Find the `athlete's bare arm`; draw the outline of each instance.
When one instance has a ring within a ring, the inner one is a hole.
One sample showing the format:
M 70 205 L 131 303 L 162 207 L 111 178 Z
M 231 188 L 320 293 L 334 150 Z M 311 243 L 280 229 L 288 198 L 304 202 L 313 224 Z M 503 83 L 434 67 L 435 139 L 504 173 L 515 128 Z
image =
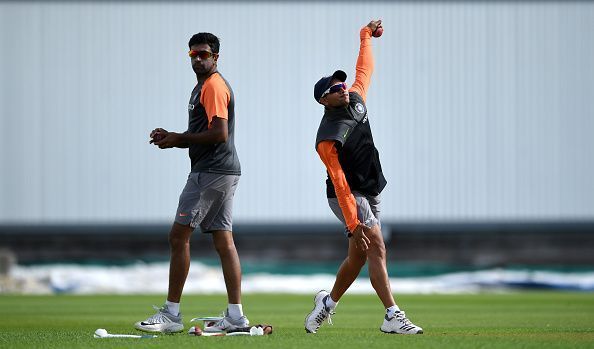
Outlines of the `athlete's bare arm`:
M 160 131 L 165 136 L 160 140 L 150 142 L 162 149 L 177 147 L 178 148 L 186 148 L 191 144 L 214 144 L 226 142 L 228 138 L 228 120 L 214 117 L 208 130 L 198 133 L 190 133 L 186 132 L 184 133 L 168 132 L 162 129 L 155 129 Z M 151 137 L 154 135 L 151 132 Z

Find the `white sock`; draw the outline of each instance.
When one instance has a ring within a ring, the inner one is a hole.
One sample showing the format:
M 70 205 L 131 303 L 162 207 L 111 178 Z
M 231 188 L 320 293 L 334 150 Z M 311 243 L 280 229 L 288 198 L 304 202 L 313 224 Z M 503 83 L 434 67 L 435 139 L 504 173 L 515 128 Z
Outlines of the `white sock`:
M 242 317 L 243 316 L 242 305 L 243 304 L 228 304 L 228 315 L 233 319 L 238 319 Z
M 393 316 L 394 318 L 395 313 L 400 311 L 399 307 L 396 305 L 394 305 L 386 309 L 386 311 L 387 317 L 391 319 Z
M 330 309 L 332 310 L 335 309 L 338 303 L 333 300 L 329 294 L 328 297 L 326 299 L 325 305 Z
M 175 316 L 179 316 L 180 303 L 176 303 L 166 300 L 165 304 L 166 304 L 169 313 Z

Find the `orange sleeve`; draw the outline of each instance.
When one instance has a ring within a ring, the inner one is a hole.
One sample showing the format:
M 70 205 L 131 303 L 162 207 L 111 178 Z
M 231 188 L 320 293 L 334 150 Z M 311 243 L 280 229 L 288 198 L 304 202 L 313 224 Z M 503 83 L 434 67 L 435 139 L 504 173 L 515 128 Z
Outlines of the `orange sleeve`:
M 371 43 L 371 36 L 372 32 L 370 27 L 364 26 L 360 32 L 360 47 L 356 67 L 356 74 L 355 81 L 349 91 L 350 92 L 357 92 L 366 102 L 366 94 L 371 81 L 371 77 L 374 67 L 374 62 Z
M 347 228 L 352 233 L 359 223 L 360 223 L 357 217 L 357 208 L 356 201 L 351 192 L 344 173 L 339 162 L 337 151 L 334 145 L 334 141 L 327 140 L 319 143 L 317 147 L 317 151 L 323 163 L 325 164 L 327 171 L 334 186 L 339 205 L 341 209 L 346 222 Z
M 200 102 L 205 108 L 209 124 L 209 129 L 212 120 L 215 116 L 222 119 L 228 119 L 228 105 L 230 101 L 230 92 L 222 77 L 218 74 L 214 74 L 205 81 L 201 91 Z

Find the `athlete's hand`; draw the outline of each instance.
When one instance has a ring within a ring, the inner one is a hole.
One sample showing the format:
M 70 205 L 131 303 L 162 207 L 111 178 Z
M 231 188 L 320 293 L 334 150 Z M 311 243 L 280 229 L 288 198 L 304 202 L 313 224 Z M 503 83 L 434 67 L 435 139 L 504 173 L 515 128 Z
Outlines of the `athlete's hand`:
M 380 26 L 381 26 L 382 20 L 375 20 L 377 21 L 372 20 L 367 26 L 368 27 L 371 29 L 372 33 Z
M 150 142 L 149 143 L 151 144 L 164 138 L 164 137 L 168 132 L 167 130 L 160 128 L 156 128 L 151 132 L 149 137 L 151 138 Z
M 182 144 L 181 137 L 182 136 L 178 133 L 172 132 L 167 132 L 162 139 L 153 141 L 155 142 L 153 143 L 161 149 L 164 149 L 176 147 Z
M 369 231 L 370 228 L 362 224 L 359 224 L 354 230 L 352 233 L 352 237 L 354 240 L 356 247 L 362 250 L 362 251 L 366 251 L 369 247 L 370 241 L 368 237 L 366 236 L 365 231 Z

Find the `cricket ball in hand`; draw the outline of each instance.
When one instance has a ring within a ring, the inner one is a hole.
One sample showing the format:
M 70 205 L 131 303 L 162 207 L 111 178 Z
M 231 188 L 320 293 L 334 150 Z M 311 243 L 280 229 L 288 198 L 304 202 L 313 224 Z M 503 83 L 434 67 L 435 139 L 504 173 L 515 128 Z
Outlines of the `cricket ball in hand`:
M 380 37 L 383 33 L 383 27 L 379 26 L 378 26 L 374 32 L 373 30 L 372 36 L 375 37 Z
M 153 142 L 157 142 L 162 140 L 165 136 L 163 133 L 160 133 L 158 132 L 154 134 L 152 138 Z

